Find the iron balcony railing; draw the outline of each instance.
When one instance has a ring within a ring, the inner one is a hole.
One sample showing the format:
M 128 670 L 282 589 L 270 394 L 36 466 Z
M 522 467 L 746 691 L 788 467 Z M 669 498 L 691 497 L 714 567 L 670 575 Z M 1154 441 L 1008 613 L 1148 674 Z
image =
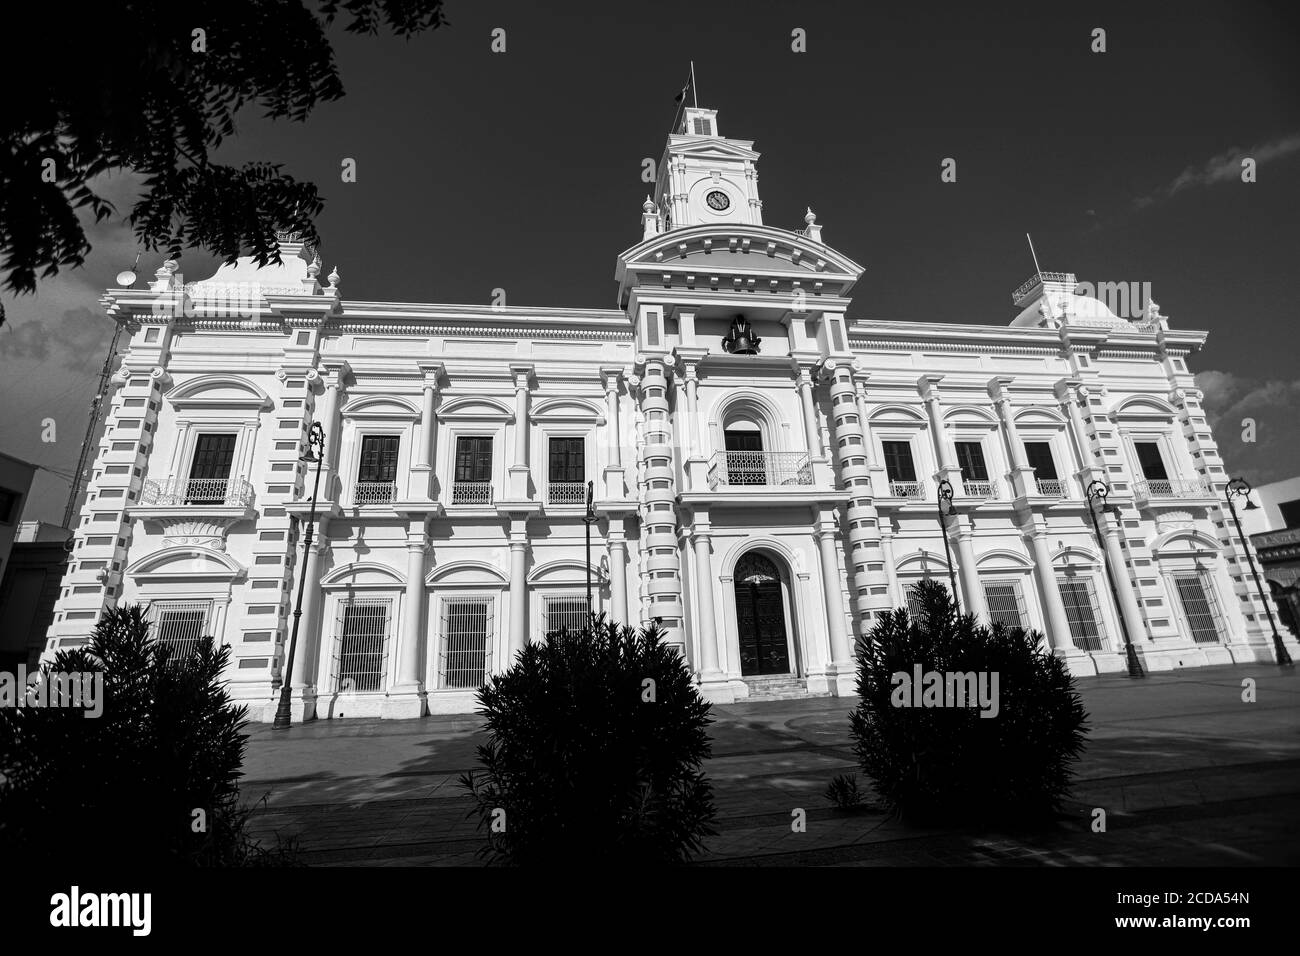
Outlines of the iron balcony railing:
M 715 453 L 710 461 L 709 474 L 710 487 L 729 486 L 789 486 L 813 484 L 812 472 L 806 455 L 798 452 L 725 451 Z
M 922 499 L 926 497 L 926 490 L 925 483 L 920 481 L 889 480 L 889 495 L 894 498 L 915 499 Z
M 962 482 L 964 494 L 968 497 L 983 499 L 987 500 L 996 498 L 998 494 L 998 483 L 994 480 L 967 480 Z
M 358 506 L 390 503 L 395 499 L 396 481 L 358 481 L 354 487 L 354 504 Z
M 1136 482 L 1134 486 L 1135 497 L 1142 499 L 1173 498 L 1193 498 L 1212 497 L 1213 493 L 1208 482 L 1202 479 L 1161 479 Z
M 586 482 L 549 482 L 546 491 L 546 503 L 553 505 L 585 505 L 586 501 L 587 486 Z
M 1037 492 L 1040 496 L 1058 498 L 1064 498 L 1068 496 L 1068 487 L 1067 482 L 1063 479 L 1058 479 L 1036 478 L 1036 484 Z
M 209 505 L 247 507 L 253 505 L 254 495 L 253 486 L 246 480 L 238 478 L 173 479 L 163 481 L 145 480 L 141 492 L 141 503 L 145 505 L 168 506 L 194 506 Z
M 493 487 L 491 482 L 456 481 L 452 485 L 452 496 L 451 503 L 455 505 L 486 504 L 491 504 L 493 496 Z

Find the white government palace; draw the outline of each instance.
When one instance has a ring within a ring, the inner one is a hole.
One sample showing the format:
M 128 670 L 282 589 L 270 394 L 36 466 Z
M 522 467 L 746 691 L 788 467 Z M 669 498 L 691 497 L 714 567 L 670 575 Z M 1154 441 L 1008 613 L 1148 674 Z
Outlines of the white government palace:
M 188 285 L 169 260 L 146 288 L 110 288 L 102 304 L 129 335 L 45 652 L 82 644 L 105 607 L 146 602 L 161 639 L 183 644 L 207 633 L 231 647 L 230 686 L 257 718 L 271 719 L 284 669 L 316 465 L 301 461 L 314 422 L 326 436 L 292 686 L 295 718 L 472 712 L 476 688 L 529 642 L 585 615 L 589 574 L 596 608 L 631 624 L 659 620 L 711 700 L 853 693 L 855 641 L 919 579 L 955 580 L 964 611 L 1041 631 L 1074 674 L 1124 671 L 1126 631 L 1145 669 L 1273 660 L 1272 639 L 1222 499 L 1227 476 L 1185 359 L 1205 343 L 1206 332 L 1174 329 L 1151 301 L 1138 317 L 1120 317 L 1067 274 L 1038 272 L 1013 293 L 1014 310 L 988 324 L 854 320 L 850 297 L 864 267 L 827 244 L 812 212 L 798 230 L 764 224 L 753 143 L 721 136 L 715 110 L 688 107 L 661 160 L 654 196 L 642 206 L 640 240 L 616 257 L 616 310 L 349 301 L 309 247 L 286 240 L 283 265 L 258 269 L 248 258 Z M 1085 488 L 1104 480 L 1112 507 L 1094 527 Z M 590 562 L 584 545 L 587 483 L 595 483 Z M 939 483 L 951 483 L 953 513 L 939 522 Z

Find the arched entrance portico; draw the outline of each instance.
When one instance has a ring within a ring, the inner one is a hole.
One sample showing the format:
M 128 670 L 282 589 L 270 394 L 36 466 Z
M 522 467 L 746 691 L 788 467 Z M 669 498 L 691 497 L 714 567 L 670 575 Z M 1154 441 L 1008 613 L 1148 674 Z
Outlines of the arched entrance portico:
M 742 676 L 789 675 L 797 671 L 790 630 L 788 585 L 775 561 L 760 550 L 746 552 L 738 561 L 734 573 L 735 613 Z

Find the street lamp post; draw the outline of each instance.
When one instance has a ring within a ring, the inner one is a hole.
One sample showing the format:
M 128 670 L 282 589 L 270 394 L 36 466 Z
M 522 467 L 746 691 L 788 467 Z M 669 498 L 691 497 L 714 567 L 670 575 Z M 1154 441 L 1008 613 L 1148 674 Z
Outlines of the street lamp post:
M 281 680 L 281 693 L 273 723 L 273 729 L 280 730 L 288 729 L 291 724 L 291 683 L 304 594 L 306 585 L 306 571 L 311 547 L 324 448 L 325 434 L 319 422 L 313 422 L 309 430 L 307 454 L 299 457 L 300 461 L 317 464 L 304 539 L 304 546 L 298 591 L 284 673 Z
M 957 588 L 956 577 L 947 530 L 946 517 L 956 515 L 956 509 L 952 502 L 954 494 L 951 482 L 947 479 L 941 479 L 937 486 L 937 515 L 943 541 L 948 568 L 953 601 L 958 618 L 962 617 Z
M 1104 512 L 1110 509 L 1113 515 L 1113 506 L 1108 506 L 1106 500 L 1110 490 L 1108 484 L 1099 480 L 1092 480 L 1086 490 L 1089 511 L 1102 556 L 1115 610 L 1120 624 L 1125 646 L 1128 674 L 1132 678 L 1144 678 L 1145 674 L 1136 653 L 1119 598 L 1113 570 L 1110 563 L 1105 541 L 1099 525 L 1097 514 L 1098 508 Z
M 586 585 L 586 597 L 589 615 L 593 613 L 591 566 L 591 526 L 597 519 L 594 507 L 594 482 L 589 479 L 587 488 L 586 511 L 583 519 L 585 527 Z
M 1242 543 L 1253 578 L 1269 619 L 1273 638 L 1276 658 L 1279 666 L 1292 666 L 1293 662 L 1282 641 L 1271 608 L 1269 596 L 1265 594 L 1257 569 L 1250 551 L 1249 541 L 1245 538 L 1235 506 L 1234 498 L 1239 497 L 1246 501 L 1245 510 L 1257 510 L 1258 506 L 1253 503 L 1249 497 L 1253 487 L 1245 479 L 1238 477 L 1230 480 L 1225 490 L 1225 495 L 1238 535 L 1242 539 Z

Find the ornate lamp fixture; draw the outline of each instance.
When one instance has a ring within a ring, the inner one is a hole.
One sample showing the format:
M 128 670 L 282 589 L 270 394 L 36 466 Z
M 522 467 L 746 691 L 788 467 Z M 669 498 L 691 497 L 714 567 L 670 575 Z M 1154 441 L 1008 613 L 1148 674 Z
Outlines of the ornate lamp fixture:
M 722 348 L 730 354 L 758 354 L 761 338 L 755 334 L 743 316 L 738 315 L 733 318 L 728 334 L 722 339 Z

